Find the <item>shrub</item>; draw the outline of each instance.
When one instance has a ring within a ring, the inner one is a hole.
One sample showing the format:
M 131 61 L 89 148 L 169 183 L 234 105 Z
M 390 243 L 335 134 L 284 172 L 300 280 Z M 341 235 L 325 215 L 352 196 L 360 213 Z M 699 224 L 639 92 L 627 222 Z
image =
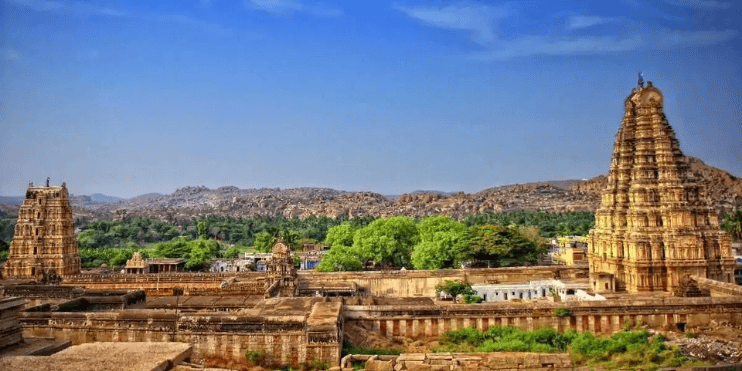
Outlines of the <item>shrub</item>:
M 690 361 L 677 347 L 668 348 L 664 335 L 651 336 L 647 330 L 635 331 L 623 331 L 608 337 L 599 337 L 591 333 L 577 333 L 573 330 L 560 333 L 550 328 L 544 328 L 533 331 L 524 331 L 514 327 L 493 326 L 484 332 L 470 327 L 445 333 L 440 339 L 441 345 L 433 349 L 437 352 L 533 352 L 552 353 L 569 351 L 574 365 L 606 369 L 629 369 L 654 370 L 664 367 L 679 367 Z
M 635 323 L 633 321 L 629 320 L 625 322 L 624 322 L 623 326 L 623 330 L 625 331 L 629 331 L 633 329 L 635 327 Z
M 246 359 L 255 365 L 258 365 L 262 363 L 265 357 L 265 352 L 263 351 L 247 351 L 245 354 Z
M 565 307 L 560 307 L 562 308 L 556 308 L 555 311 L 555 316 L 558 317 L 567 317 L 571 316 L 571 311 L 570 309 Z
M 465 304 L 475 304 L 483 302 L 483 299 L 480 297 L 476 295 L 472 295 L 468 294 L 463 296 L 463 300 Z
M 686 338 L 690 339 L 697 338 L 697 334 L 693 332 L 686 332 L 685 335 Z

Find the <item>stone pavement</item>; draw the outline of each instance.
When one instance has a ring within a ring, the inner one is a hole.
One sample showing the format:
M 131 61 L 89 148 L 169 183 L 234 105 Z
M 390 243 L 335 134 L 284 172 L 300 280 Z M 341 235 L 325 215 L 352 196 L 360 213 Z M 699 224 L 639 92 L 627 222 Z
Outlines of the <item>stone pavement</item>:
M 169 370 L 190 356 L 192 349 L 190 344 L 182 343 L 123 343 L 102 342 L 77 345 L 47 357 L 20 356 L 0 358 L 0 370 L 29 371 L 117 371 L 121 370 L 136 371 L 164 371 Z

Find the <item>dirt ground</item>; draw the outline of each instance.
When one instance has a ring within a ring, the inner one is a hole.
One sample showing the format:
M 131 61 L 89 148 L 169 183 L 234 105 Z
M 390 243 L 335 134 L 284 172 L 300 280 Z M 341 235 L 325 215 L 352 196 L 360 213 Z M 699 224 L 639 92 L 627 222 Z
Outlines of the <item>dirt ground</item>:
M 669 344 L 678 345 L 687 356 L 715 364 L 729 364 L 742 363 L 742 326 L 737 326 L 724 323 L 719 323 L 712 321 L 709 326 L 699 327 L 687 328 L 685 332 L 664 332 L 668 339 Z

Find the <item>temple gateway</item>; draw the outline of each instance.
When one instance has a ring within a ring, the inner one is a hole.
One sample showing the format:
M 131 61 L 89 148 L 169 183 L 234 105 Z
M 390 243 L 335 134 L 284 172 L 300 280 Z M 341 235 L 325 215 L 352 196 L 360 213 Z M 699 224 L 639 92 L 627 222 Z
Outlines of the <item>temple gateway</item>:
M 625 101 L 625 113 L 616 137 L 608 178 L 608 184 L 602 193 L 601 205 L 596 213 L 595 226 L 588 239 L 588 253 L 590 272 L 590 284 L 596 292 L 624 291 L 632 292 L 655 291 L 673 291 L 683 277 L 691 275 L 732 283 L 734 263 L 731 253 L 731 236 L 719 228 L 719 216 L 707 202 L 705 192 L 694 179 L 674 133 L 662 110 L 663 94 L 649 82 L 645 88 L 642 80 Z
M 49 186 L 48 181 L 46 186 L 35 186 L 32 182 L 27 190 L 25 199 L 18 213 L 18 220 L 14 230 L 14 236 L 10 247 L 9 256 L 4 267 L 4 278 L 14 278 L 39 279 L 51 276 L 59 276 L 63 277 L 79 274 L 81 267 L 73 221 L 72 210 L 69 203 L 67 188 L 65 182 L 60 186 Z

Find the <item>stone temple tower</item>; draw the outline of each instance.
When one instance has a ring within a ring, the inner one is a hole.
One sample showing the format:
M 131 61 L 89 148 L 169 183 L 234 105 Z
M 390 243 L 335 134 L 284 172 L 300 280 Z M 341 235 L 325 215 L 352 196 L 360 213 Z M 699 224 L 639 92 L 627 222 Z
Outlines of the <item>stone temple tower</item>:
M 596 292 L 617 291 L 639 292 L 646 291 L 670 291 L 677 287 L 682 276 L 693 275 L 732 283 L 734 262 L 731 256 L 731 237 L 719 228 L 719 216 L 706 201 L 705 192 L 693 178 L 675 135 L 662 110 L 663 94 L 649 82 L 646 87 L 640 79 L 639 87 L 634 89 L 625 101 L 625 113 L 616 137 L 606 188 L 602 192 L 601 206 L 596 213 L 595 227 L 588 239 L 588 256 L 590 268 L 590 284 Z
M 26 193 L 26 197 L 20 209 L 8 258 L 4 268 L 4 278 L 15 278 L 40 279 L 47 275 L 66 276 L 79 274 L 81 265 L 74 228 L 71 208 L 69 203 L 67 187 L 64 183 L 60 186 L 49 186 L 47 181 L 47 186 L 35 186 L 31 183 Z

